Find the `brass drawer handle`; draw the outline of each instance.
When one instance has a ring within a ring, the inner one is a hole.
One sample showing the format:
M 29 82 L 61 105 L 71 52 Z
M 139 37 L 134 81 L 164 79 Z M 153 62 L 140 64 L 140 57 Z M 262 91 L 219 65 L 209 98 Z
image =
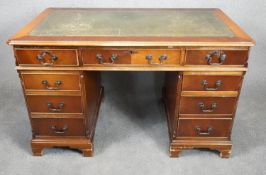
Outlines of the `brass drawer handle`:
M 107 65 L 111 65 L 115 63 L 115 62 L 118 58 L 118 54 L 113 53 L 110 58 L 110 61 L 112 62 L 108 63 L 104 63 L 104 58 L 102 54 L 96 54 L 96 58 L 99 62 L 99 64 Z
M 63 109 L 65 105 L 64 106 L 64 102 L 59 103 L 58 106 L 59 107 L 54 107 L 53 103 L 49 102 L 47 104 L 49 111 L 54 112 L 61 112 Z
M 203 136 L 207 136 L 211 135 L 211 134 L 213 130 L 214 129 L 210 126 L 211 127 L 208 127 L 207 131 L 203 131 L 200 126 L 196 126 L 195 128 L 197 132 L 198 135 Z
M 226 54 L 224 52 L 220 51 L 213 51 L 206 55 L 205 59 L 206 59 L 208 64 L 211 65 L 222 65 L 224 62 L 226 58 Z M 212 60 L 214 56 L 219 58 L 219 62 L 217 63 L 213 63 Z
M 58 57 L 50 52 L 46 51 L 42 51 L 44 52 L 39 53 L 36 58 L 43 66 L 52 66 L 58 59 Z M 50 62 L 45 62 L 45 57 L 47 54 L 50 58 Z
M 201 111 L 205 113 L 209 113 L 214 111 L 217 107 L 217 104 L 216 103 L 212 103 L 211 108 L 207 109 L 205 109 L 205 106 L 203 102 L 201 102 L 198 104 Z
M 49 126 L 49 127 L 54 133 L 59 134 L 64 134 L 68 129 L 68 125 L 66 124 L 63 126 L 65 127 L 59 128 L 58 127 L 53 125 Z
M 207 80 L 203 80 L 201 83 L 201 85 L 202 85 L 204 90 L 209 91 L 213 91 L 218 90 L 218 88 L 222 85 L 222 81 L 221 80 L 217 80 L 215 83 L 215 87 L 211 88 L 206 86 L 208 86 L 208 81 Z
M 41 83 L 45 86 L 46 89 L 51 90 L 58 90 L 60 85 L 62 84 L 62 81 L 60 80 L 58 80 L 54 82 L 54 86 L 50 86 L 48 81 L 47 80 L 43 80 Z
M 146 57 L 147 61 L 148 59 L 148 64 L 153 65 L 159 65 L 163 64 L 163 63 L 168 57 L 168 56 L 164 54 L 159 57 L 159 61 L 161 62 L 157 63 L 154 63 L 152 62 L 153 56 L 150 54 L 149 53 Z

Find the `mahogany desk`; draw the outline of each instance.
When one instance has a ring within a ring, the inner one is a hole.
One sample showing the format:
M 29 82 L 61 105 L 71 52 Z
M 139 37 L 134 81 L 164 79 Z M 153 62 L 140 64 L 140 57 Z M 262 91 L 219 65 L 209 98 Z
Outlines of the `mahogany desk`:
M 32 139 L 31 143 L 33 154 L 37 156 L 42 155 L 43 148 L 56 147 L 67 147 L 80 149 L 84 156 L 92 156 L 93 150 L 93 140 L 99 108 L 104 91 L 100 79 L 100 71 L 166 71 L 165 85 L 162 89 L 168 123 L 170 143 L 170 157 L 177 157 L 183 149 L 204 148 L 218 150 L 221 157 L 229 157 L 231 152 L 231 133 L 239 96 L 244 75 L 247 70 L 247 64 L 250 48 L 255 44 L 253 40 L 219 9 L 70 9 L 48 8 L 10 39 L 7 43 L 13 46 L 17 69 L 22 85 L 32 129 Z

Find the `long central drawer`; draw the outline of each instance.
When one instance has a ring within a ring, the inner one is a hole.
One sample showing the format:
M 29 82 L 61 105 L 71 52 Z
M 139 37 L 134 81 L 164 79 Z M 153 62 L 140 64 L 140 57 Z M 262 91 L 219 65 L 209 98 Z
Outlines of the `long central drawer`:
M 140 65 L 138 64 L 153 65 L 176 65 L 180 64 L 181 54 L 181 50 L 179 49 L 124 49 L 115 49 L 110 48 L 106 49 L 86 49 L 82 50 L 82 55 L 83 65 L 112 65 L 119 64 L 117 65 L 126 64 L 133 64 Z

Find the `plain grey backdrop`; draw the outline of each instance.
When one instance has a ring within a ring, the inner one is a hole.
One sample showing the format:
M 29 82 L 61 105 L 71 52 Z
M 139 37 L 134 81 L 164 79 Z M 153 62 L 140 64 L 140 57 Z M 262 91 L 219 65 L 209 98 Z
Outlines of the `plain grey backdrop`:
M 266 60 L 265 56 L 266 50 L 266 2 L 262 0 L 155 0 L 49 0 L 0 0 L 0 138 L 0 174 L 20 174 L 58 174 L 62 175 L 73 174 L 168 174 L 218 174 L 222 175 L 229 174 L 266 174 L 265 164 L 266 160 L 266 77 Z M 216 152 L 210 151 L 195 150 L 182 152 L 181 157 L 176 159 L 168 158 L 168 136 L 165 115 L 159 100 L 160 94 L 160 88 L 163 82 L 164 73 L 122 72 L 109 72 L 103 73 L 103 84 L 106 89 L 106 97 L 101 107 L 95 138 L 95 153 L 93 158 L 84 158 L 78 151 L 65 149 L 46 149 L 43 157 L 32 157 L 30 147 L 31 131 L 19 80 L 14 67 L 14 60 L 11 47 L 5 44 L 7 39 L 47 7 L 111 7 L 166 8 L 220 8 L 226 13 L 256 40 L 257 44 L 252 50 L 249 61 L 249 69 L 244 82 L 232 135 L 233 147 L 232 157 L 228 159 L 221 159 Z

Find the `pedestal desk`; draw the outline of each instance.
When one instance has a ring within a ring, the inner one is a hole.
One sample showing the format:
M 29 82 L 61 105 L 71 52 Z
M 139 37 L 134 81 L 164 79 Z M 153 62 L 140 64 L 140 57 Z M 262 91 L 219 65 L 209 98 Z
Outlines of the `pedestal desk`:
M 165 71 L 165 84 L 162 90 L 168 124 L 170 144 L 170 157 L 177 157 L 183 149 L 207 148 L 219 151 L 221 157 L 226 158 L 230 156 L 232 144 L 231 139 L 231 133 L 242 83 L 246 71 L 250 48 L 255 42 L 219 9 L 76 9 L 48 8 L 11 38 L 7 43 L 13 46 L 17 70 L 21 81 L 32 129 L 32 139 L 31 143 L 33 155 L 41 156 L 44 148 L 57 147 L 68 147 L 81 150 L 84 156 L 92 156 L 93 150 L 93 139 L 96 125 L 97 117 L 104 91 L 101 85 L 100 71 Z

